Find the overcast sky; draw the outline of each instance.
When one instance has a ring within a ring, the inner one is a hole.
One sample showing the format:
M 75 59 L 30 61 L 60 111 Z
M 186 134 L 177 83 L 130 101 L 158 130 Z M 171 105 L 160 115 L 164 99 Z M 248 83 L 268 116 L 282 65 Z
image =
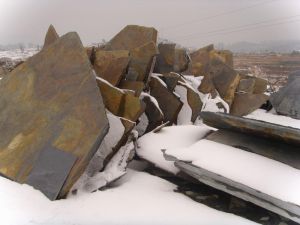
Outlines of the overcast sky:
M 11 44 L 20 42 L 27 43 L 43 43 L 45 33 L 49 24 L 53 24 L 60 35 L 70 31 L 77 31 L 84 44 L 99 42 L 103 39 L 108 40 L 127 24 L 134 24 L 152 26 L 158 29 L 160 37 L 169 39 L 188 47 L 196 47 L 211 43 L 217 43 L 222 42 L 227 44 L 242 41 L 258 42 L 266 40 L 300 40 L 300 0 L 0 0 L 0 44 Z

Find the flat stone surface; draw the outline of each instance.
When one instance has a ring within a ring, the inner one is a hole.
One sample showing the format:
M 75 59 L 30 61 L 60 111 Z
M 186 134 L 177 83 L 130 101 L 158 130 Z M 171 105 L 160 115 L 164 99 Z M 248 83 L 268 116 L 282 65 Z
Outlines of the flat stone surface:
M 249 79 L 241 79 L 238 86 L 237 91 L 237 92 L 252 93 L 253 93 L 255 84 L 255 79 L 247 78 Z
M 128 25 L 120 31 L 117 35 L 113 37 L 105 47 L 105 50 L 131 50 L 133 49 L 141 46 L 152 41 L 156 44 L 157 38 L 157 31 L 155 28 L 151 27 L 147 27 L 135 25 Z
M 161 75 L 163 76 L 159 77 L 165 82 L 167 86 L 170 91 L 174 91 L 174 89 L 176 86 L 178 81 L 181 79 L 179 74 L 173 72 L 169 72 L 171 73 L 166 73 Z
M 0 152 L 0 173 L 9 178 L 20 183 L 25 183 L 42 149 L 51 147 L 74 155 L 77 159 L 68 176 L 58 196 L 64 197 L 83 172 L 87 164 L 98 148 L 108 129 L 108 122 L 100 93 L 87 55 L 77 34 L 72 32 L 63 36 L 58 40 L 27 60 L 2 79 L 0 83 Z
M 59 37 L 53 25 L 50 25 L 46 34 L 44 42 L 44 46 L 43 46 L 44 48 L 50 45 L 55 42 L 55 41 L 59 39 Z
M 72 154 L 50 147 L 43 149 L 35 163 L 31 172 L 28 177 L 26 183 L 30 185 L 44 193 L 50 200 L 55 200 L 58 196 L 61 189 L 65 181 L 77 158 Z
M 174 93 L 169 91 L 167 87 L 162 84 L 164 82 L 157 77 L 151 77 L 150 84 L 149 82 L 150 90 L 150 94 L 154 97 L 155 97 L 164 115 L 164 122 L 170 121 L 170 125 L 171 124 L 177 121 L 177 117 L 179 112 L 181 109 L 183 104 L 179 99 Z
M 133 90 L 135 92 L 135 96 L 138 97 L 139 97 L 143 90 L 145 86 L 143 82 L 137 81 L 132 81 L 122 80 L 119 85 L 119 88 L 124 89 Z
M 156 66 L 155 64 L 154 72 L 157 73 L 165 73 L 174 72 L 175 54 L 175 50 L 176 44 L 170 43 L 159 43 L 158 46 L 159 54 L 157 57 Z
M 113 86 L 107 82 L 103 80 L 97 78 L 97 83 L 102 95 L 104 104 L 107 109 L 113 114 L 117 116 L 125 118 L 134 122 L 136 122 L 145 109 L 145 105 L 139 98 L 134 95 L 134 93 L 128 92 L 126 92 L 123 90 Z
M 269 96 L 264 94 L 260 94 L 242 93 L 236 93 L 230 110 L 230 114 L 238 116 L 242 116 L 247 115 L 252 112 L 261 107 L 269 98 Z
M 150 74 L 151 72 L 152 74 L 151 68 L 153 59 L 158 53 L 158 51 L 156 45 L 153 41 L 152 41 L 133 49 L 130 52 L 130 71 L 137 74 L 138 75 L 136 79 L 136 81 L 141 81 L 146 83 Z
M 287 127 L 275 124 L 262 121 L 254 120 L 222 113 L 205 112 L 201 112 L 200 115 L 206 125 L 214 127 L 220 129 L 224 129 L 239 132 L 269 139 L 275 139 L 275 140 L 298 146 L 300 145 L 300 130 L 295 128 Z
M 300 153 L 297 147 L 293 145 L 289 145 L 285 143 L 279 141 L 269 140 L 264 138 L 258 137 L 251 135 L 233 131 L 220 129 L 220 130 L 214 132 L 205 137 L 205 139 L 227 145 L 260 155 L 281 162 L 297 169 L 300 169 Z
M 95 54 L 94 67 L 94 69 L 98 77 L 100 77 L 106 80 L 112 84 L 112 85 L 117 86 L 123 77 L 124 77 L 128 67 L 130 58 L 129 55 L 129 51 L 123 50 L 109 51 L 97 50 Z

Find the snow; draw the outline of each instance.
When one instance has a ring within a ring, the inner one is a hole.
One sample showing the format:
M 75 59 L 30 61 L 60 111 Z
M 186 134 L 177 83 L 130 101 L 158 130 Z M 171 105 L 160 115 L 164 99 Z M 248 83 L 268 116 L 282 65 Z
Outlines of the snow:
M 138 133 L 139 136 L 141 136 L 145 133 L 147 128 L 149 124 L 149 121 L 147 116 L 144 112 L 140 117 L 139 119 L 139 123 L 136 125 L 135 129 Z
M 163 75 L 160 74 L 152 73 L 151 76 L 151 78 L 158 80 L 163 86 L 167 88 L 167 86 L 164 82 L 160 77 Z
M 201 76 L 196 77 L 192 75 L 185 75 L 184 77 L 188 84 L 189 83 L 196 91 L 200 85 L 202 80 L 205 77 Z
M 236 182 L 241 183 L 261 192 L 282 200 L 288 202 L 300 205 L 300 171 L 285 164 L 279 162 L 259 155 L 226 145 L 203 139 L 192 145 L 186 148 L 170 148 L 166 151 L 166 155 L 170 155 L 184 161 L 191 161 L 193 165 L 197 166 L 230 179 Z
M 50 202 L 43 194 L 29 186 L 16 183 L 4 178 L 0 178 L 0 198 L 1 224 L 6 225 L 33 225 L 37 224 L 50 225 L 99 225 L 103 224 L 108 225 L 179 225 L 185 224 L 194 225 L 213 225 L 217 224 L 228 225 L 249 225 L 255 223 L 231 214 L 223 213 L 193 201 L 187 197 L 179 193 L 173 192 L 176 186 L 162 179 L 143 172 L 129 170 L 128 173 L 115 183 L 113 187 L 104 191 L 100 191 L 73 196 L 69 199 Z
M 138 156 L 154 164 L 158 167 L 171 173 L 175 174 L 180 171 L 175 167 L 173 162 L 167 161 L 164 158 L 162 150 L 166 149 L 175 148 L 182 148 L 187 147 L 191 145 L 202 138 L 211 131 L 207 126 L 182 125 L 184 126 L 177 126 L 165 127 L 161 129 L 161 131 L 156 133 L 152 132 L 146 134 L 138 139 L 138 145 L 137 152 Z
M 132 155 L 134 151 L 134 146 L 133 142 L 131 142 L 120 148 L 116 154 L 114 155 L 105 168 L 104 172 L 99 172 L 93 175 L 94 176 L 90 176 L 86 173 L 85 172 L 81 177 L 75 184 L 72 189 L 72 190 L 76 190 L 77 194 L 81 192 L 92 192 L 104 187 L 126 174 L 126 169 L 128 162 L 132 157 Z M 72 196 L 72 191 L 68 194 Z
M 158 102 L 155 97 L 154 97 L 147 93 L 143 92 L 141 94 L 141 99 L 142 99 L 147 96 L 148 97 L 150 98 L 151 102 L 155 105 L 162 115 L 163 115 L 163 113 L 160 107 Z
M 225 108 L 226 112 L 229 113 L 229 107 L 227 103 L 218 95 L 217 94 L 216 98 L 212 98 L 211 94 L 205 94 L 202 99 L 203 105 L 202 107 L 202 111 L 219 112 L 224 112 L 224 109 L 217 106 L 217 103 L 222 103 L 222 104 Z
M 35 48 L 25 48 L 23 52 L 19 49 L 3 51 L 0 51 L 0 58 L 5 57 L 12 59 L 14 61 L 20 60 L 24 60 L 32 56 L 38 52 L 39 51 Z
M 95 72 L 94 73 L 95 75 L 97 80 L 98 80 L 106 84 L 112 88 L 117 90 L 121 92 L 122 93 L 127 93 L 125 91 L 112 85 L 111 83 L 106 80 L 102 78 L 97 76 Z
M 187 88 L 181 84 L 182 85 L 176 85 L 175 89 L 174 91 L 180 96 L 180 100 L 183 104 L 183 105 L 178 115 L 177 120 L 177 124 L 180 125 L 188 124 L 192 124 L 191 120 L 192 116 L 192 110 L 188 103 L 187 94 Z
M 279 115 L 275 114 L 277 113 L 273 111 L 268 112 L 265 110 L 261 109 L 257 109 L 257 110 L 246 116 L 244 117 L 246 118 L 263 121 L 272 123 L 289 127 L 300 129 L 300 120 L 294 119 L 290 117 Z

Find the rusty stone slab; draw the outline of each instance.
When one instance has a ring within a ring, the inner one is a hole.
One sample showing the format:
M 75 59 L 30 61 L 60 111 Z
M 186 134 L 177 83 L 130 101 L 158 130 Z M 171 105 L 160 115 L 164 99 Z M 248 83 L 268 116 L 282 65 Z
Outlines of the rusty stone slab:
M 135 92 L 135 96 L 138 97 L 139 97 L 143 90 L 145 86 L 143 82 L 137 81 L 132 81 L 122 80 L 119 85 L 119 88 L 123 89 L 127 89 L 132 90 Z
M 129 55 L 129 51 L 123 50 L 110 51 L 96 50 L 94 64 L 94 69 L 98 77 L 100 77 L 106 80 L 112 84 L 112 85 L 117 86 L 123 77 L 124 77 L 128 67 L 130 58 Z
M 55 42 L 55 41 L 59 39 L 59 36 L 56 31 L 53 25 L 51 24 L 49 27 L 45 37 L 44 44 L 43 48 L 44 48 L 50 45 Z
M 300 130 L 295 128 L 287 127 L 276 124 L 266 122 L 262 121 L 245 118 L 231 115 L 222 113 L 205 112 L 201 112 L 200 115 L 206 125 L 214 127 L 219 129 L 223 129 L 250 134 L 255 136 L 273 139 L 298 146 L 300 145 Z
M 27 60 L 2 79 L 0 83 L 0 173 L 19 183 L 25 183 L 41 151 L 46 148 L 52 147 L 74 155 L 77 159 L 59 193 L 59 197 L 64 197 L 83 172 L 87 164 L 98 148 L 108 129 L 108 122 L 102 100 L 88 57 L 77 33 L 72 32 L 63 36 L 58 40 Z

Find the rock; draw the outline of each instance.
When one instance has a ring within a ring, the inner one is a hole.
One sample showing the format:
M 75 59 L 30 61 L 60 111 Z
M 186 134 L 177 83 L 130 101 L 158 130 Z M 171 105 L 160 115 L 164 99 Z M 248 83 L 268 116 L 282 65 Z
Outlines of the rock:
M 180 100 L 184 103 L 182 108 L 178 115 L 177 124 L 179 124 L 177 125 L 194 123 L 199 115 L 200 111 L 201 113 L 202 105 L 203 105 L 199 95 L 198 94 L 191 86 L 181 81 L 179 81 L 175 89 L 175 93 L 179 95 L 180 96 Z
M 261 155 L 265 157 L 270 158 L 288 165 L 297 169 L 300 169 L 300 156 L 298 153 L 298 146 L 289 145 L 285 143 L 277 141 L 271 141 L 268 139 L 238 132 L 227 130 L 221 129 L 208 135 L 206 139 L 223 144 L 242 149 L 246 151 Z
M 100 77 L 106 80 L 112 84 L 112 85 L 117 86 L 123 77 L 124 77 L 128 67 L 130 57 L 129 56 L 129 51 L 124 50 L 106 51 L 101 50 L 97 50 L 95 54 L 94 69 L 98 77 Z
M 287 127 L 275 124 L 262 121 L 249 119 L 241 117 L 220 113 L 206 112 L 201 112 L 200 114 L 203 121 L 206 125 L 214 127 L 220 129 L 224 129 L 232 131 L 239 132 L 265 138 L 279 141 L 293 145 L 300 145 L 300 130 L 295 128 Z
M 246 93 L 253 93 L 255 84 L 255 79 L 247 78 L 249 79 L 241 79 L 238 86 L 237 91 L 237 92 Z
M 179 74 L 172 72 L 168 73 L 166 73 L 159 77 L 165 82 L 168 88 L 171 92 L 173 92 L 178 82 L 181 78 Z
M 300 79 L 298 78 L 294 78 L 293 80 L 288 83 L 277 92 L 271 95 L 270 100 L 277 113 L 283 115 L 291 117 L 296 119 L 300 119 L 300 100 L 299 96 L 300 84 Z
M 203 76 L 208 73 L 209 73 L 210 67 L 210 57 L 209 52 L 213 50 L 214 48 L 214 46 L 213 45 L 209 45 L 196 51 L 190 54 L 191 62 L 187 71 L 186 74 L 191 74 L 195 76 Z
M 145 106 L 143 102 L 137 97 L 135 97 L 133 93 L 129 92 L 126 92 L 120 89 L 113 86 L 109 83 L 103 79 L 99 78 L 97 78 L 98 87 L 99 87 L 102 95 L 104 104 L 107 109 L 112 113 L 117 116 L 122 117 L 131 121 L 136 122 L 141 115 L 144 111 L 145 110 Z
M 147 133 L 151 131 L 162 124 L 164 120 L 164 115 L 158 104 L 157 100 L 153 97 L 143 92 L 141 98 L 146 105 L 145 112 L 145 114 L 147 121 L 143 123 L 146 124 L 143 132 L 142 133 L 142 134 Z
M 213 98 L 216 98 L 217 95 L 219 95 L 216 89 L 212 79 L 211 76 L 207 75 L 206 77 L 205 75 L 201 82 L 198 88 L 198 91 L 204 94 L 211 94 Z
M 96 57 L 96 49 L 93 45 L 93 47 L 87 47 L 85 48 L 89 59 L 90 59 L 91 64 L 94 65 L 94 64 Z
M 181 48 L 176 48 L 176 44 L 170 43 L 160 43 L 158 46 L 159 54 L 157 57 L 157 61 L 154 70 L 155 73 L 164 73 L 177 72 L 179 73 L 184 71 L 187 70 L 190 60 L 190 58 L 185 49 Z
M 57 40 L 59 39 L 59 37 L 53 25 L 50 25 L 47 32 L 45 37 L 44 44 L 43 48 L 47 47 L 53 43 Z
M 157 73 L 164 73 L 175 72 L 174 69 L 175 58 L 174 60 L 175 52 L 175 50 L 176 44 L 170 43 L 159 43 L 158 46 L 159 54 L 157 57 L 156 66 L 155 64 L 154 72 Z
M 288 83 L 290 83 L 294 81 L 295 79 L 299 79 L 300 77 L 300 70 L 294 72 L 289 74 L 288 77 Z
M 130 68 L 129 72 L 137 74 L 136 81 L 141 81 L 147 83 L 149 75 L 152 73 L 151 68 L 153 59 L 158 53 L 156 46 L 156 44 L 152 41 L 133 49 L 130 52 Z
M 188 54 L 186 49 L 180 48 L 176 48 L 175 51 L 174 62 L 173 71 L 179 73 L 183 72 L 187 70 L 190 62 L 190 56 Z
M 237 72 L 227 65 L 222 62 L 218 60 L 213 60 L 211 63 L 211 68 L 210 72 L 208 76 L 209 76 L 213 83 L 215 88 L 223 99 L 230 105 L 232 104 L 236 90 L 240 80 L 240 76 L 237 73 Z
M 153 42 L 156 44 L 157 38 L 157 30 L 151 27 L 147 27 L 135 25 L 128 25 L 123 29 L 115 36 L 109 41 L 104 48 L 106 50 L 129 50 L 129 51 L 146 44 L 146 43 Z
M 253 92 L 255 94 L 261 94 L 265 93 L 267 89 L 268 81 L 264 79 L 256 77 L 255 78 L 255 84 Z
M 1 65 L 0 67 L 0 77 L 4 76 L 7 72 L 6 71 Z
M 145 86 L 143 82 L 137 81 L 130 81 L 124 80 L 119 84 L 119 88 L 124 89 L 133 90 L 135 92 L 135 96 L 138 97 L 139 97 L 143 90 Z
M 210 53 L 210 60 L 214 60 L 215 59 L 220 60 L 227 65 L 232 68 L 233 68 L 233 53 L 231 51 L 227 50 L 211 50 Z
M 164 115 L 164 122 L 165 122 L 169 121 L 171 125 L 172 124 L 177 122 L 177 116 L 181 109 L 183 104 L 179 99 L 174 93 L 169 91 L 166 84 L 157 76 L 152 76 L 149 84 L 150 88 L 150 93 L 157 101 Z
M 264 94 L 260 94 L 242 93 L 236 93 L 234 99 L 232 106 L 231 104 L 230 114 L 238 116 L 244 116 L 254 111 L 262 106 L 269 98 L 269 96 Z
M 76 181 L 84 171 L 89 161 L 95 153 L 108 130 L 108 122 L 98 87 L 85 50 L 77 34 L 73 33 L 68 33 L 52 44 L 45 48 L 12 71 L 8 76 L 3 77 L 0 83 L 0 106 L 1 110 L 0 117 L 0 132 L 1 136 L 0 145 L 0 172 L 5 176 L 20 183 L 28 183 L 40 190 L 51 200 L 65 196 Z

